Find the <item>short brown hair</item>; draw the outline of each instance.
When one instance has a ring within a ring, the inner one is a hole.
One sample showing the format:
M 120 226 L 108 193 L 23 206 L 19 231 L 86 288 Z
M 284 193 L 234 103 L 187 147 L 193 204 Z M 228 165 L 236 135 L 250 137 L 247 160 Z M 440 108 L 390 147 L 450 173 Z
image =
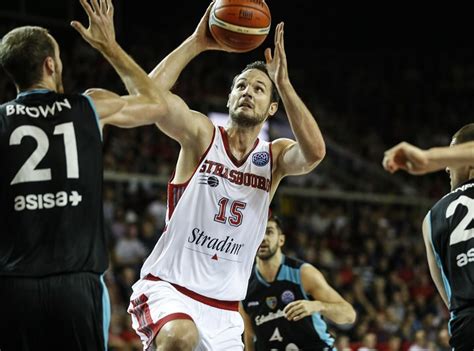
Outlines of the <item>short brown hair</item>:
M 24 26 L 13 29 L 4 36 L 0 44 L 0 64 L 18 87 L 23 90 L 30 87 L 41 80 L 43 62 L 48 57 L 54 57 L 54 44 L 50 37 L 47 29 L 36 26 Z
M 272 85 L 271 90 L 272 88 L 271 95 L 271 102 L 274 102 L 279 103 L 280 99 L 280 97 L 277 89 L 267 70 L 266 63 L 263 61 L 256 61 L 249 64 L 237 75 L 233 78 L 231 89 L 233 88 L 236 80 L 239 76 L 241 74 L 251 69 L 255 69 L 259 70 L 264 73 L 268 76 L 270 80 Z
M 283 233 L 283 229 L 282 220 L 276 215 L 272 212 L 269 215 L 268 222 L 272 221 L 275 223 L 277 228 L 279 232 L 279 234 L 281 234 Z

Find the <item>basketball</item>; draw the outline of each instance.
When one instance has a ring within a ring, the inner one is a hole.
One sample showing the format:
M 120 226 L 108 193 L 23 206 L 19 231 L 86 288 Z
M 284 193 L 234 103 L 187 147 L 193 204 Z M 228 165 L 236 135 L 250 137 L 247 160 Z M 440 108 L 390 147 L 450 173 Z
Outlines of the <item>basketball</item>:
M 261 45 L 269 33 L 271 25 L 271 13 L 265 1 L 261 0 L 217 0 L 212 7 L 209 19 L 209 28 L 213 37 L 220 45 L 238 52 L 244 52 L 252 50 Z

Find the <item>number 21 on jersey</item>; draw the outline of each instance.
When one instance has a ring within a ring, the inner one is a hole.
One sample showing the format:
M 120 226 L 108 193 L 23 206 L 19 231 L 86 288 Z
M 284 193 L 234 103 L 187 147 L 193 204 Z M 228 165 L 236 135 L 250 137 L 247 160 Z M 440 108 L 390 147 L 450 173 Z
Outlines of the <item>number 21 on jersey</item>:
M 452 232 L 450 236 L 450 245 L 452 245 L 467 241 L 474 237 L 474 228 L 466 229 L 469 225 L 474 219 L 474 200 L 462 194 L 460 197 L 451 203 L 448 207 L 446 211 L 446 218 L 453 216 L 458 206 L 462 206 L 467 208 L 467 212 L 457 225 Z M 467 252 L 458 254 L 456 257 L 457 266 L 462 267 L 466 265 L 471 262 L 474 262 L 474 248 L 470 248 Z
M 36 148 L 16 174 L 10 185 L 29 182 L 48 181 L 52 179 L 50 168 L 37 169 L 37 166 L 47 154 L 49 147 L 49 140 L 47 135 L 43 130 L 38 127 L 30 125 L 23 125 L 15 129 L 10 136 L 9 145 L 20 145 L 24 137 L 31 137 L 35 140 L 37 144 Z M 79 172 L 77 148 L 76 138 L 73 123 L 67 122 L 56 126 L 54 130 L 54 135 L 62 135 L 64 143 L 66 160 L 67 174 L 67 178 L 74 179 L 79 178 Z

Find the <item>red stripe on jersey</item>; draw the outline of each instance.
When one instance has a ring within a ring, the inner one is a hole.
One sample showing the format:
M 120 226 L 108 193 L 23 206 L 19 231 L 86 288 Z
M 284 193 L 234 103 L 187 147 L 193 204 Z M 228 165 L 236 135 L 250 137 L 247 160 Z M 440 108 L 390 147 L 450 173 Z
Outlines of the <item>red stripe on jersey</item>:
M 177 185 L 169 183 L 168 186 L 168 219 L 170 219 L 178 202 L 185 190 L 188 182 L 187 182 L 183 185 Z
M 207 297 L 199 294 L 186 288 L 176 284 L 168 282 L 170 284 L 183 294 L 195 300 L 210 306 L 226 310 L 234 311 L 238 311 L 239 303 L 238 301 L 231 301 L 219 300 Z M 154 281 L 165 281 L 148 273 L 148 275 L 143 279 Z
M 210 144 L 200 158 L 192 174 L 186 182 L 177 184 L 172 184 L 175 175 L 175 171 L 173 171 L 172 175 L 168 183 L 167 201 L 168 213 L 168 220 L 170 219 L 178 202 L 185 190 L 187 186 L 196 172 L 198 168 L 208 153 L 210 149 L 214 142 L 215 136 L 215 127 L 214 129 Z
M 273 176 L 273 162 L 272 145 L 273 145 L 271 141 L 269 144 L 270 163 L 270 188 L 269 192 L 271 193 L 272 184 Z

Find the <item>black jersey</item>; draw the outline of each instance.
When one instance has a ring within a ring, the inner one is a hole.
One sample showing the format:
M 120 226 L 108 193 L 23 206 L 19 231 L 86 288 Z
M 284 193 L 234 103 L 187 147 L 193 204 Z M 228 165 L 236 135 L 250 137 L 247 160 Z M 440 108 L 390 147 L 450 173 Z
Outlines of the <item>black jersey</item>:
M 108 261 L 103 224 L 102 189 L 103 175 L 101 135 L 95 110 L 88 97 L 78 94 L 59 94 L 46 90 L 35 90 L 19 94 L 16 100 L 0 105 L 0 276 L 24 276 L 35 277 L 67 272 L 90 272 L 103 273 L 107 267 Z
M 462 311 L 474 309 L 474 179 L 459 186 L 436 203 L 427 215 L 428 224 L 431 231 L 431 240 L 439 268 L 440 267 L 445 288 L 450 304 L 449 308 L 454 318 Z
M 255 265 L 250 279 L 246 298 L 242 303 L 244 309 L 251 319 L 256 338 L 255 345 L 256 350 L 332 350 L 334 340 L 327 330 L 327 325 L 322 316 L 316 313 L 297 321 L 288 321 L 284 316 L 283 310 L 286 305 L 293 301 L 306 299 L 313 300 L 303 290 L 301 282 L 301 267 L 304 262 L 294 258 L 282 256 L 282 262 L 274 282 L 270 283 L 266 282 L 258 271 L 257 266 Z

